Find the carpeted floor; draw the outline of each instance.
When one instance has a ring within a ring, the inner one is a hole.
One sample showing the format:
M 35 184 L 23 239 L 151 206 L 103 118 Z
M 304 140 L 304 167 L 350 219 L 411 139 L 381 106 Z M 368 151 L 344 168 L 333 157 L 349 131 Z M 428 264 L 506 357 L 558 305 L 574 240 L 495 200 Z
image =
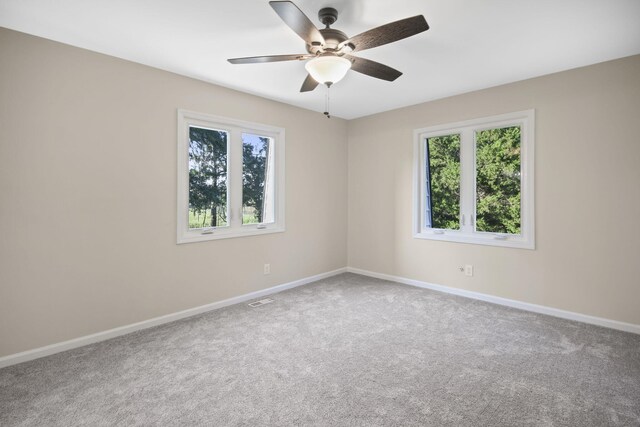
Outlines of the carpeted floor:
M 0 370 L 0 426 L 145 425 L 286 426 L 640 426 L 640 336 L 555 318 L 351 274 L 345 274 L 274 295 L 275 302 L 255 309 L 242 304 Z

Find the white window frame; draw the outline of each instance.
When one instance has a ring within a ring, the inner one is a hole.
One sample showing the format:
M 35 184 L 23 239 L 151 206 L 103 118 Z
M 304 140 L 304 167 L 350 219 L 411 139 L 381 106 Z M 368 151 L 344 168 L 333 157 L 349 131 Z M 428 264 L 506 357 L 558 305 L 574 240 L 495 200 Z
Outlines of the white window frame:
M 179 109 L 177 115 L 177 244 L 276 233 L 285 231 L 285 129 L 278 127 Z M 220 130 L 229 132 L 227 156 L 227 193 L 228 225 L 223 227 L 209 227 L 189 230 L 189 130 L 191 126 Z M 274 221 L 270 223 L 242 224 L 243 157 L 242 152 L 242 133 L 250 133 L 272 138 L 274 169 Z
M 535 249 L 534 162 L 534 137 L 535 111 L 531 110 L 522 111 L 448 124 L 427 127 L 414 130 L 414 150 L 413 238 L 527 249 Z M 517 235 L 512 234 L 475 231 L 476 205 L 476 150 L 475 131 L 520 125 L 521 134 L 521 234 Z M 426 205 L 426 139 L 460 133 L 461 196 L 460 205 L 460 230 L 441 229 L 426 227 L 425 213 Z

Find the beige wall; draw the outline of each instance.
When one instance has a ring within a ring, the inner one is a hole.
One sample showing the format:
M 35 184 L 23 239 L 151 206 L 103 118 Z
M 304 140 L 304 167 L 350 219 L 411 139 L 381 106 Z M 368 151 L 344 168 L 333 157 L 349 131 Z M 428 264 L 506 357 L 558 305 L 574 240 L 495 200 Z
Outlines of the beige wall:
M 634 273 L 640 254 L 640 146 L 637 124 L 640 107 L 640 56 L 633 57 L 410 107 L 348 122 L 216 86 L 125 61 L 6 30 L 0 30 L 0 357 L 220 300 L 335 269 L 350 266 L 637 324 L 640 320 L 640 281 Z M 536 251 L 412 239 L 411 233 L 412 132 L 415 128 L 514 111 L 536 108 Z M 283 233 L 176 246 L 176 108 L 186 109 L 286 127 L 287 231 Z M 456 271 L 460 264 L 474 264 L 472 279 Z M 264 277 L 261 264 L 271 262 L 272 274 Z
M 638 128 L 640 116 L 640 56 L 628 58 L 453 97 L 359 119 L 349 122 L 349 237 L 348 242 L 349 266 L 493 295 L 640 325 L 640 280 L 638 273 L 640 258 L 640 141 Z M 412 130 L 417 128 L 521 110 L 536 109 L 536 251 L 413 239 L 411 231 L 412 209 Z M 474 277 L 466 277 L 456 269 L 463 264 L 474 265 Z
M 228 298 L 346 266 L 346 194 L 347 122 L 336 118 L 328 120 L 322 115 L 124 61 L 0 28 L 0 357 Z M 176 244 L 176 108 L 226 116 L 286 128 L 286 233 L 181 245 Z M 271 276 L 261 274 L 264 262 L 271 263 Z

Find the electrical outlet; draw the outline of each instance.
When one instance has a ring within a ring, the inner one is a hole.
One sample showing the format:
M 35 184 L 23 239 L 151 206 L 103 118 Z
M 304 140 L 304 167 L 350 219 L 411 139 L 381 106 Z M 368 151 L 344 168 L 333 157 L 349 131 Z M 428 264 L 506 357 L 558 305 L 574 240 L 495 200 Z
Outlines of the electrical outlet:
M 264 268 L 263 271 L 264 275 L 266 275 L 270 274 L 270 264 L 264 264 Z
M 465 275 L 468 276 L 473 276 L 473 266 L 471 265 L 465 265 L 464 270 Z

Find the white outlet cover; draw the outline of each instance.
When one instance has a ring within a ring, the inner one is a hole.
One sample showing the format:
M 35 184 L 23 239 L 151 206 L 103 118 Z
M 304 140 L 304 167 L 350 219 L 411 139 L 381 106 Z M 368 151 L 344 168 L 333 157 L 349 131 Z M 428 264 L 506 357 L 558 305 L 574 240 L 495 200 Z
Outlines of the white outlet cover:
M 466 276 L 473 276 L 473 266 L 471 265 L 465 265 L 465 267 L 464 271 Z

